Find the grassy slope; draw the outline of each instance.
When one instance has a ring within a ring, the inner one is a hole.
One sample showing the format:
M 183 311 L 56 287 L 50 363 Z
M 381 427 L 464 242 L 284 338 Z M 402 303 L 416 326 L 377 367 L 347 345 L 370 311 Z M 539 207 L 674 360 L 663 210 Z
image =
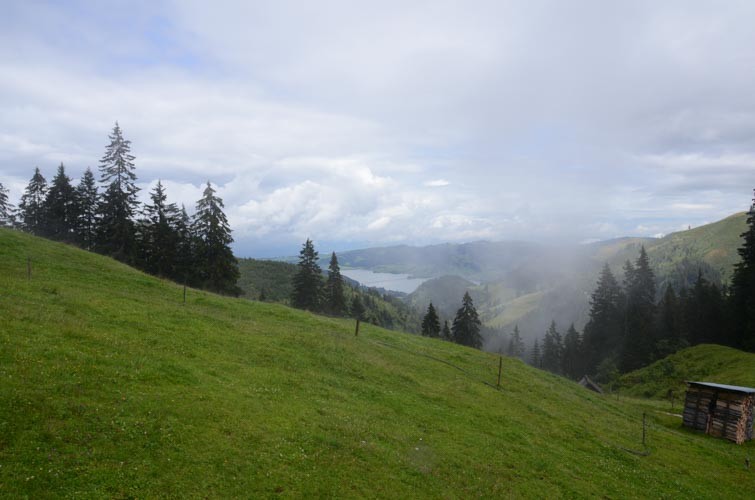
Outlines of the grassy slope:
M 0 232 L 0 497 L 101 496 L 346 496 L 435 497 L 506 496 L 556 497 L 561 496 L 745 497 L 755 486 L 755 475 L 742 467 L 743 457 L 754 452 L 753 442 L 740 447 L 681 429 L 677 420 L 659 413 L 650 418 L 650 456 L 640 458 L 619 448 L 639 448 L 639 408 L 602 397 L 561 379 L 506 358 L 501 392 L 480 382 L 495 380 L 497 357 L 451 344 L 365 326 L 359 338 L 353 337 L 351 322 L 323 318 L 281 306 L 220 297 L 192 290 L 183 306 L 180 287 L 147 276 L 105 258 L 5 230 Z M 33 280 L 26 280 L 26 256 L 33 261 Z M 422 355 L 432 356 L 464 368 L 465 373 Z
M 629 395 L 644 397 L 665 397 L 670 389 L 679 394 L 683 394 L 686 387 L 685 381 L 692 380 L 755 387 L 755 354 L 743 352 L 727 347 L 715 345 L 698 345 L 678 352 L 639 370 L 624 375 L 621 379 L 622 392 Z

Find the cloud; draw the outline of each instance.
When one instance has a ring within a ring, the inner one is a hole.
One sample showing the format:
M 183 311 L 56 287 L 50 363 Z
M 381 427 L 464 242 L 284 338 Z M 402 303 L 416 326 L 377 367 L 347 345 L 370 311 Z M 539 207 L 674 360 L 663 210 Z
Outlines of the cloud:
M 428 187 L 442 187 L 449 186 L 450 182 L 444 179 L 437 179 L 435 180 L 427 181 L 423 184 Z

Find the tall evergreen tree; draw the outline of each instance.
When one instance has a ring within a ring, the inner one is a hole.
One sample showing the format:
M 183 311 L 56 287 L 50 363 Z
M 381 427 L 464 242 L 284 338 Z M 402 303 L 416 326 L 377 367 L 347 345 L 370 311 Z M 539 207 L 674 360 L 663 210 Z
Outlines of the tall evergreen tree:
M 340 267 L 335 252 L 332 252 L 331 259 L 329 264 L 327 281 L 325 285 L 326 307 L 329 313 L 336 316 L 343 316 L 347 311 L 347 305 L 344 290 L 343 278 L 340 272 Z
M 173 221 L 175 234 L 177 238 L 176 247 L 176 254 L 171 278 L 175 281 L 189 285 L 199 286 L 198 274 L 194 265 L 195 257 L 195 240 L 192 231 L 190 218 L 183 204 L 177 216 Z
M 365 315 L 366 309 L 361 299 L 361 295 L 358 291 L 354 295 L 351 304 L 351 313 L 354 318 L 358 320 L 365 320 Z
M 540 347 L 539 341 L 536 339 L 533 345 L 530 358 L 530 364 L 535 367 L 539 368 L 542 367 L 542 355 Z
M 128 263 L 133 263 L 135 256 L 135 227 L 133 219 L 138 207 L 135 169 L 133 161 L 134 157 L 130 152 L 130 141 L 124 139 L 117 121 L 112 132 L 109 136 L 110 142 L 100 162 L 101 182 L 106 186 L 98 208 L 99 223 L 97 230 L 97 249 L 101 252 Z
M 322 274 L 321 269 L 318 264 L 318 253 L 315 249 L 312 241 L 308 238 L 303 246 L 299 256 L 298 270 L 293 279 L 292 304 L 295 307 L 312 311 L 319 311 L 321 304 L 322 282 Z
M 551 372 L 561 374 L 562 362 L 563 346 L 561 334 L 557 330 L 555 321 L 552 321 L 545 335 L 542 350 L 542 367 Z
M 73 242 L 77 240 L 76 229 L 78 214 L 78 204 L 75 190 L 71 183 L 71 179 L 65 174 L 65 165 L 61 163 L 46 195 L 44 207 L 45 220 L 43 232 L 45 236 L 58 241 Z
M 8 197 L 8 191 L 0 182 L 0 227 L 11 227 L 13 224 L 13 217 L 14 209 L 13 205 L 9 202 Z
M 741 236 L 743 240 L 742 245 L 738 250 L 740 261 L 735 266 L 731 284 L 731 299 L 730 297 L 734 335 L 734 343 L 739 347 L 755 353 L 755 194 L 747 216 L 747 229 Z
M 37 166 L 34 174 L 26 188 L 19 204 L 19 214 L 21 218 L 21 227 L 28 232 L 39 235 L 43 235 L 46 220 L 44 210 L 47 191 L 47 184 L 46 180 Z
M 667 356 L 688 345 L 684 334 L 683 325 L 682 307 L 673 287 L 670 283 L 666 288 L 663 296 L 657 307 L 657 327 L 656 357 L 660 359 Z
M 564 338 L 563 344 L 562 367 L 562 371 L 565 376 L 573 379 L 577 379 L 584 375 L 584 369 L 582 351 L 581 338 L 572 322 Z
M 441 334 L 441 338 L 448 341 L 453 341 L 453 336 L 449 326 L 448 320 L 444 320 L 444 323 Z
M 507 354 L 512 357 L 521 357 L 524 355 L 525 347 L 519 331 L 518 324 L 516 324 L 510 339 L 507 351 Z
M 431 302 L 428 306 L 427 311 L 421 323 L 421 332 L 423 336 L 434 337 L 439 337 L 441 332 L 440 321 L 435 308 Z
M 196 245 L 196 265 L 198 272 L 200 287 L 218 293 L 228 295 L 237 296 L 242 292 L 237 285 L 239 277 L 238 263 L 232 252 L 230 245 L 233 241 L 231 230 L 223 210 L 224 206 L 222 199 L 216 196 L 214 190 L 208 180 L 201 199 L 197 201 L 192 227 Z
M 468 292 L 465 292 L 462 302 L 462 306 L 457 312 L 452 324 L 452 334 L 455 342 L 467 346 L 480 349 L 482 345 L 482 338 L 480 334 L 481 321 L 475 308 L 471 297 Z
M 148 272 L 157 276 L 174 277 L 174 268 L 177 255 L 178 235 L 176 231 L 176 219 L 180 216 L 177 207 L 174 203 L 167 203 L 167 197 L 162 183 L 159 179 L 156 185 L 150 194 L 150 202 L 143 207 L 143 217 L 138 223 L 139 244 L 139 264 Z
M 621 370 L 627 372 L 644 366 L 652 361 L 655 343 L 654 328 L 656 287 L 654 274 L 650 266 L 646 251 L 643 245 L 635 265 L 628 269 L 628 274 L 625 278 L 626 285 L 627 303 L 623 351 L 621 359 Z
M 585 327 L 583 339 L 586 369 L 589 373 L 594 373 L 602 359 L 619 353 L 623 344 L 623 330 L 624 316 L 623 311 L 625 298 L 617 281 L 607 264 L 602 269 L 596 288 L 591 297 L 589 319 Z
M 77 216 L 76 228 L 77 238 L 82 247 L 88 250 L 94 249 L 97 224 L 97 213 L 99 201 L 99 195 L 95 179 L 90 168 L 87 168 L 76 188 Z

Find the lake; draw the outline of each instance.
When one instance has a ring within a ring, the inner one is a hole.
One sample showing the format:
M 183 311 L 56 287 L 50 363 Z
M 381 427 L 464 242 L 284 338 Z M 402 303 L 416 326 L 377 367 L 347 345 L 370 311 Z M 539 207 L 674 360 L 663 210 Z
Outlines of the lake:
M 342 267 L 341 272 L 344 276 L 357 281 L 364 286 L 382 288 L 389 290 L 406 293 L 410 293 L 417 289 L 423 282 L 427 281 L 427 278 L 412 278 L 407 274 L 380 273 L 365 269 L 343 269 Z

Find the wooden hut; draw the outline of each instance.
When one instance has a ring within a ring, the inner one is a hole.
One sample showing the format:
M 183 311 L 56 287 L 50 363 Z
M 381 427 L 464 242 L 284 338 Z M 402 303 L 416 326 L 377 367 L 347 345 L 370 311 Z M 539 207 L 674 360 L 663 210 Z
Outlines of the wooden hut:
M 582 386 L 588 389 L 603 395 L 603 390 L 598 384 L 593 381 L 585 374 L 578 383 Z
M 744 387 L 704 382 L 687 382 L 688 386 L 683 415 L 683 424 L 688 427 L 705 432 L 713 436 L 725 438 L 740 444 L 747 440 L 751 440 L 753 436 L 753 407 L 755 403 L 755 388 Z

